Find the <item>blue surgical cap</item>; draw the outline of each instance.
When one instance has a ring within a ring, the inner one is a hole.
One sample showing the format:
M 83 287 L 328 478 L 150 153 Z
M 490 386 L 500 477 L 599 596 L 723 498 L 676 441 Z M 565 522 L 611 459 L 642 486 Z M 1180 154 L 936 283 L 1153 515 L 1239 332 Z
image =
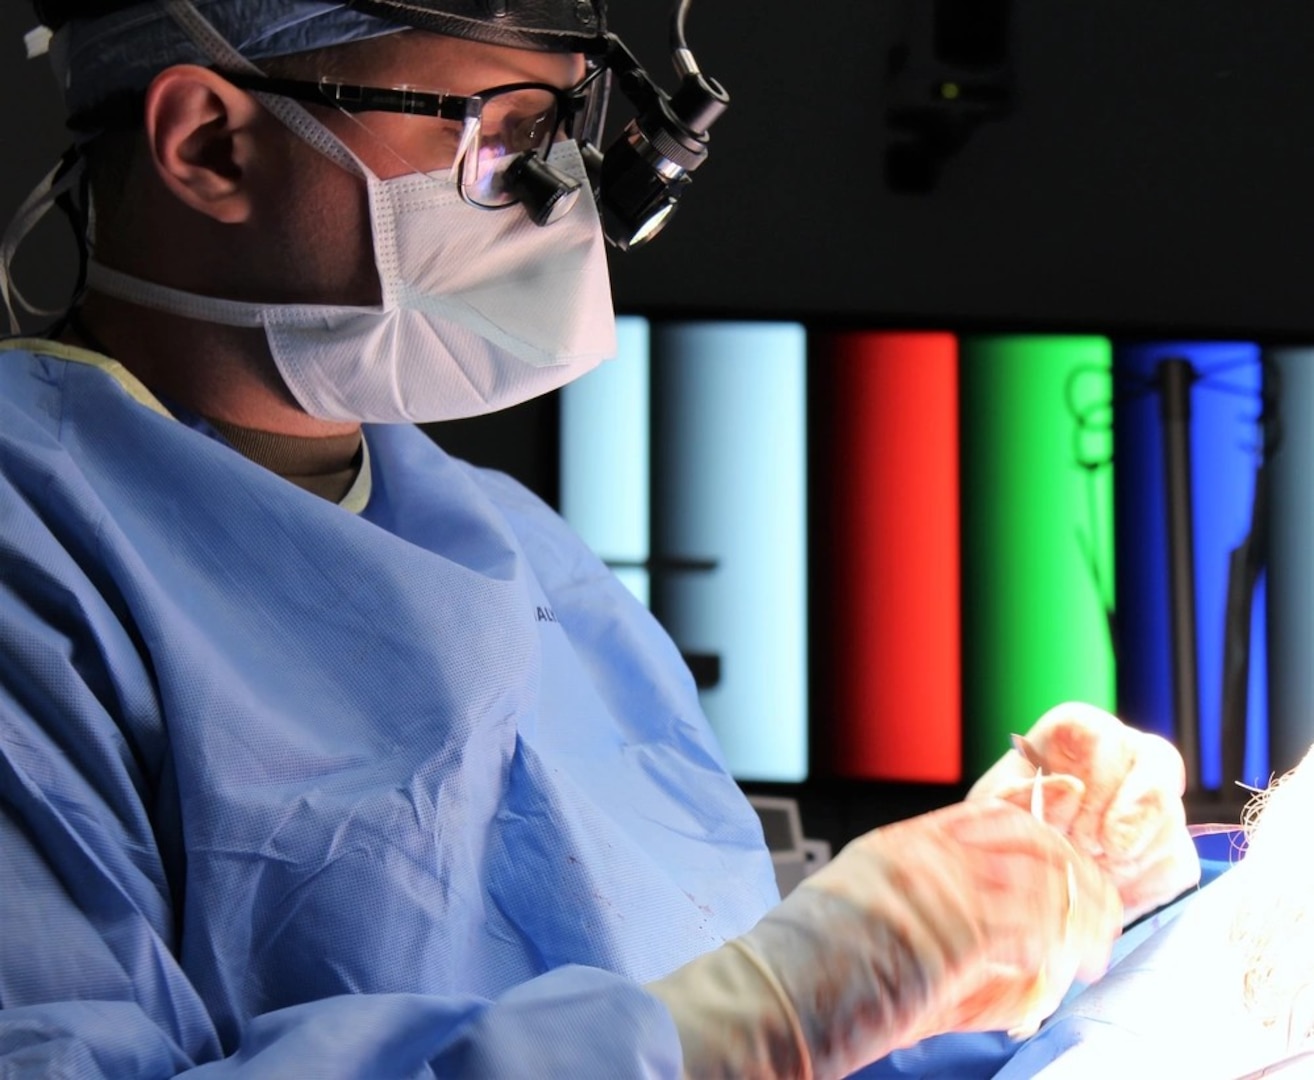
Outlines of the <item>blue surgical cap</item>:
M 68 115 L 75 116 L 121 93 L 143 90 L 157 73 L 173 64 L 190 63 L 206 65 L 210 63 L 160 3 L 149 0 L 98 18 L 73 20 L 57 30 L 50 43 L 51 60 L 62 90 Z M 361 13 L 343 3 L 320 0 L 192 0 L 199 11 L 245 58 L 254 61 L 375 37 L 407 29 L 405 25 Z

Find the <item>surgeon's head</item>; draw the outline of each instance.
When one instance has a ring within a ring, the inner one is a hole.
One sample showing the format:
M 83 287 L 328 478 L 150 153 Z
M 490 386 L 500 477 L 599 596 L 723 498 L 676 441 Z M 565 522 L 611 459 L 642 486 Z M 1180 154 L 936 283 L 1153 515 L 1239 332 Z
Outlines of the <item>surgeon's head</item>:
M 81 133 L 92 166 L 95 220 L 88 300 L 109 320 L 104 298 L 175 321 L 169 341 L 176 352 L 179 318 L 197 326 L 226 362 L 235 356 L 308 416 L 329 421 L 435 421 L 493 411 L 553 389 L 615 354 L 615 334 L 602 231 L 586 157 L 599 136 L 607 89 L 603 0 L 150 0 L 125 7 L 113 0 L 39 0 L 55 32 L 50 48 L 74 130 Z M 220 420 L 208 391 L 189 373 L 184 383 L 132 340 L 138 377 Z
M 363 178 L 329 154 L 322 133 L 295 120 L 307 111 L 375 176 L 386 179 L 406 173 L 450 174 L 454 165 L 464 198 L 490 206 L 535 200 L 534 189 L 505 183 L 503 164 L 528 149 L 545 159 L 553 143 L 596 109 L 602 79 L 586 80 L 586 58 L 605 48 L 603 1 L 433 0 L 418 4 L 365 0 L 357 7 L 317 0 L 209 0 L 124 4 L 119 0 L 38 0 L 38 13 L 57 33 L 52 49 L 73 128 L 85 139 L 95 187 L 98 258 L 140 273 L 154 234 L 196 238 L 177 253 L 202 250 L 210 281 L 179 281 L 180 267 L 167 269 L 173 282 L 225 295 L 286 302 L 369 303 L 380 299 L 361 217 L 367 210 Z

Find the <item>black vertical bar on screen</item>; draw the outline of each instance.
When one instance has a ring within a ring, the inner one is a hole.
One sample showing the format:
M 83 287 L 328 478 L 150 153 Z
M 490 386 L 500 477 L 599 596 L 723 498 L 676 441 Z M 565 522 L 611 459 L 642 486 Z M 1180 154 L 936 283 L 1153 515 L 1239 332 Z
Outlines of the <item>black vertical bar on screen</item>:
M 1190 428 L 1190 390 L 1196 374 L 1186 359 L 1172 358 L 1160 362 L 1158 374 L 1161 402 L 1168 527 L 1174 706 L 1173 738 L 1184 760 L 1188 792 L 1200 791 L 1198 668 L 1191 477 Z
M 1244 767 L 1250 664 L 1253 583 L 1249 573 L 1252 538 L 1248 538 L 1232 550 L 1229 559 L 1225 614 L 1221 721 L 1220 725 L 1222 782 L 1225 789 L 1244 778 Z
M 1267 563 L 1268 471 L 1266 460 L 1261 460 L 1255 476 L 1250 528 L 1244 540 L 1230 553 L 1224 644 L 1221 729 L 1222 751 L 1222 787 L 1230 791 L 1235 783 L 1256 784 L 1261 778 L 1244 775 L 1251 664 L 1251 628 L 1256 587 Z

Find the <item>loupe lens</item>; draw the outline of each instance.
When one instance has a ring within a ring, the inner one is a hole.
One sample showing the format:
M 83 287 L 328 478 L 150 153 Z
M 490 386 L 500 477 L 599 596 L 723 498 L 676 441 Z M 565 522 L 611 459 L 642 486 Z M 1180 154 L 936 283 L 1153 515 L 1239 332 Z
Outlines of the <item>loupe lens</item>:
M 540 226 L 548 225 L 559 219 L 571 209 L 580 193 L 581 183 L 538 157 L 536 153 L 530 152 L 518 156 L 503 172 L 504 184 L 513 197 L 522 204 L 533 221 Z

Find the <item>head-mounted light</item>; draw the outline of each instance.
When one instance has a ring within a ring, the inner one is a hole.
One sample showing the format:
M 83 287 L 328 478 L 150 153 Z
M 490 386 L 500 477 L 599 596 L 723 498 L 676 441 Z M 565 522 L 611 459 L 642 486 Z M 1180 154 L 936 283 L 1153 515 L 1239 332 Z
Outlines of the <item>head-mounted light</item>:
M 690 173 L 706 160 L 710 126 L 730 104 L 728 94 L 716 81 L 703 75 L 686 43 L 684 25 L 691 0 L 680 0 L 673 15 L 670 36 L 673 62 L 682 81 L 673 96 L 660 89 L 618 37 L 608 32 L 606 53 L 597 61 L 603 77 L 586 80 L 593 89 L 566 134 L 577 140 L 586 163 L 608 241 L 622 251 L 637 247 L 655 237 L 668 221 L 690 181 Z M 504 174 L 504 189 L 520 201 L 538 224 L 550 224 L 573 200 L 578 184 L 546 164 L 541 148 L 522 153 Z M 604 152 L 598 147 L 610 89 L 614 84 L 639 112 Z
M 690 181 L 690 173 L 706 160 L 710 125 L 729 107 L 728 93 L 714 80 L 703 75 L 685 41 L 684 24 L 691 0 L 680 0 L 671 22 L 672 60 L 682 80 L 674 95 L 667 95 L 653 81 L 614 34 L 606 61 L 615 74 L 617 87 L 640 111 L 602 155 L 595 184 L 606 236 L 612 244 L 624 251 L 649 241 L 666 225 Z

